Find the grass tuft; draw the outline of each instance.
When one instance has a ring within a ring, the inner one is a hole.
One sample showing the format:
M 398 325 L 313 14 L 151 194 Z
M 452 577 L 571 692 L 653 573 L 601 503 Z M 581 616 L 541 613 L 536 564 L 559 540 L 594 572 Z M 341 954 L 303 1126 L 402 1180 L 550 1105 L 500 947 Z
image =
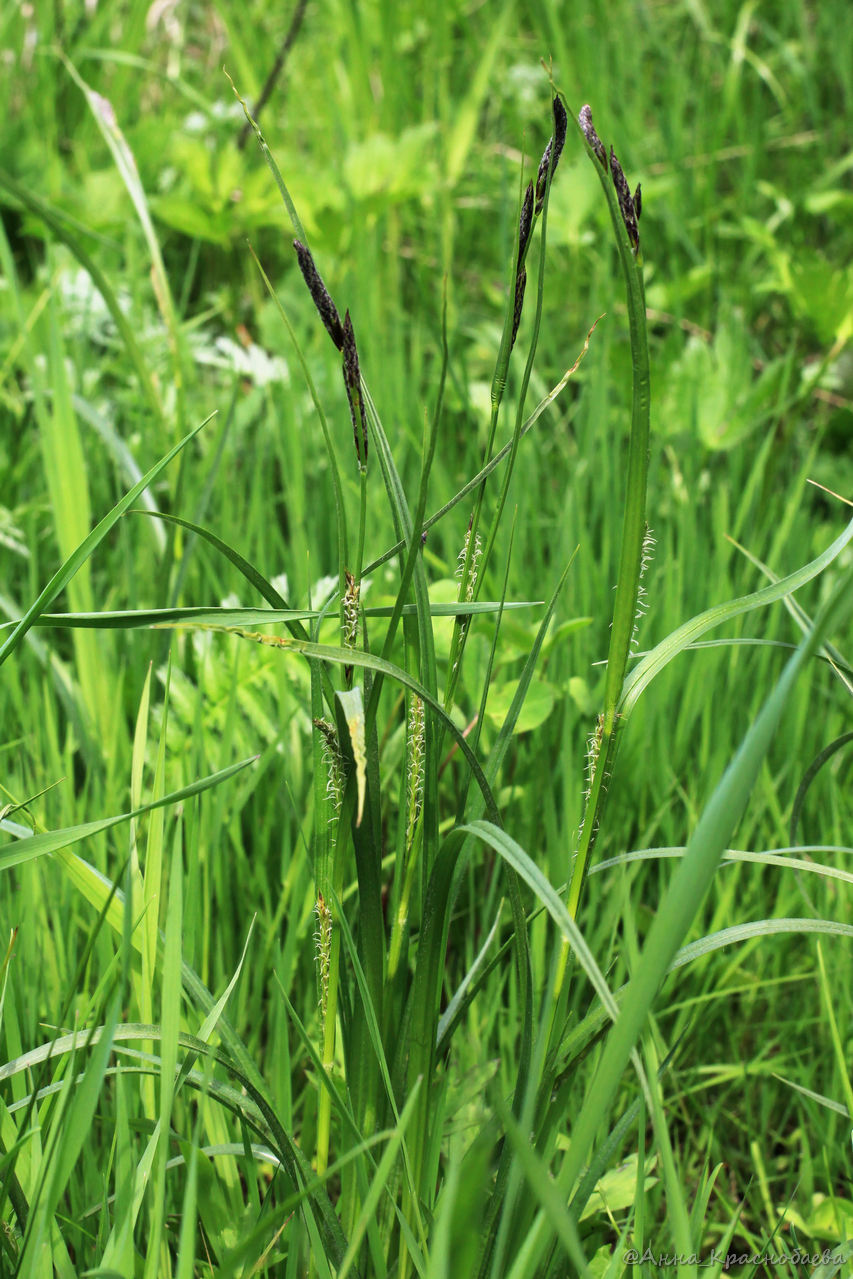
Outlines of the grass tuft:
M 1 89 L 10 173 L 0 175 L 0 361 L 3 584 L 0 648 L 4 775 L 0 812 L 4 942 L 0 985 L 0 1274 L 267 1275 L 516 1279 L 620 1274 L 676 1252 L 696 1275 L 719 1253 L 778 1256 L 793 1274 L 793 1245 L 849 1266 L 848 1126 L 849 924 L 851 523 L 842 528 L 836 495 L 848 488 L 850 298 L 833 265 L 851 256 L 844 165 L 816 165 L 816 145 L 841 156 L 853 85 L 839 12 L 592 8 L 568 28 L 556 5 L 437 8 L 427 24 L 403 6 L 297 10 L 286 31 L 257 3 L 177 16 L 134 5 L 115 47 L 115 3 L 20 7 L 2 28 L 17 50 Z M 567 100 L 538 70 L 544 46 L 572 99 L 598 94 L 569 131 Z M 264 118 L 265 133 L 212 69 L 225 59 Z M 215 436 L 186 424 L 225 406 Z

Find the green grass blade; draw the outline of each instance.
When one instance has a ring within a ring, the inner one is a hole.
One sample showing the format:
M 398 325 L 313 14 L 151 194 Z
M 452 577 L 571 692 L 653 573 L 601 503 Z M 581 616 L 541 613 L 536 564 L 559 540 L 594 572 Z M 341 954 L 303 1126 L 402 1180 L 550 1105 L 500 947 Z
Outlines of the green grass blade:
M 481 469 L 456 492 L 452 498 L 423 522 L 422 531 L 429 530 L 469 494 L 480 487 L 483 483 L 511 453 L 515 445 L 514 435 Z M 540 402 L 537 407 L 526 420 L 520 431 L 520 439 L 528 434 L 548 407 L 554 403 L 580 365 L 589 348 L 591 337 L 602 317 L 600 316 L 590 328 L 580 353 L 573 364 L 554 387 Z M 402 552 L 407 544 L 401 539 L 380 556 L 368 564 L 363 571 L 365 576 Z
M 68 1107 L 57 1116 L 56 1122 L 60 1129 L 50 1160 L 47 1180 L 32 1217 L 29 1229 L 22 1248 L 22 1263 L 19 1273 L 23 1278 L 40 1279 L 48 1253 L 51 1221 L 83 1148 L 89 1137 L 110 1053 L 118 1015 L 118 1005 L 114 1004 L 81 1080 L 68 1096 Z
M 785 934 L 804 935 L 811 934 L 853 938 L 853 926 L 828 919 L 794 918 L 767 918 L 731 926 L 708 935 L 678 950 L 671 962 L 667 971 L 674 971 L 706 955 L 730 946 L 744 943 L 753 939 Z
M 133 819 L 147 812 L 180 802 L 204 791 L 226 780 L 257 760 L 256 756 L 229 766 L 174 792 L 122 814 L 54 831 L 26 837 L 0 847 L 0 871 L 49 853 L 56 853 L 92 835 Z M 96 871 L 88 866 L 88 871 L 98 880 L 106 892 L 111 892 L 114 888 Z
M 380 1026 L 365 973 L 361 965 L 350 928 L 340 902 L 336 900 L 335 904 L 340 923 L 343 938 L 352 963 L 361 1001 L 361 1009 L 378 1070 L 374 1072 L 381 1080 L 398 1130 L 403 1129 L 408 1125 L 408 1119 L 404 1122 L 398 1108 L 385 1055 Z M 412 1162 L 407 1145 L 403 1142 L 402 1151 L 406 1182 L 411 1198 L 415 1228 L 418 1233 L 421 1250 L 426 1251 L 426 1232 L 415 1193 Z M 408 1108 L 414 1094 L 418 1091 L 420 1084 L 416 1082 L 404 1108 L 404 1113 Z M 362 1036 L 354 1041 L 358 1048 L 364 1037 Z M 362 1063 L 356 1062 L 355 1067 L 357 1071 Z
M 243 109 L 246 118 L 256 138 L 262 153 L 270 169 L 288 213 L 296 236 L 305 246 L 309 248 L 309 241 L 292 199 L 273 156 L 257 124 L 250 114 L 247 104 L 238 91 L 230 76 L 226 70 L 225 75 L 231 85 L 233 91 Z
M 516 690 L 489 757 L 486 772 L 491 784 L 494 785 L 512 738 L 544 642 L 558 601 L 574 559 L 574 554 L 560 577 L 537 630 L 535 638 L 525 662 Z
M 230 608 L 214 607 L 179 607 L 130 610 L 108 610 L 101 612 L 80 612 L 60 614 L 41 614 L 34 624 L 41 627 L 55 627 L 65 629 L 133 629 L 183 625 L 212 625 L 221 629 L 309 620 L 317 615 L 315 610 Z M 1 630 L 18 623 L 11 622 L 2 625 Z
M 586 1269 L 585 1260 L 576 1222 L 567 1209 L 565 1200 L 550 1174 L 549 1170 L 510 1111 L 503 1109 L 501 1119 L 516 1160 L 531 1194 L 540 1204 L 550 1230 L 560 1241 L 566 1254 L 582 1274 Z
M 436 1038 L 436 1048 L 437 1056 L 442 1056 L 455 1030 L 478 988 L 478 979 L 485 970 L 489 951 L 499 930 L 503 908 L 503 899 L 500 904 L 493 924 L 472 964 L 449 1001 L 438 1022 Z
M 250 251 L 267 290 L 276 307 L 296 353 L 320 423 L 329 464 L 333 490 L 340 571 L 341 591 L 345 589 L 342 569 L 349 563 L 349 557 L 345 508 L 339 468 L 331 434 L 321 400 L 300 344 L 282 304 L 256 254 L 250 245 Z M 300 236 L 301 242 L 307 245 L 307 241 Z
M 384 1192 L 413 1113 L 421 1085 L 417 1084 L 408 1097 L 393 1134 L 387 1145 L 371 1182 L 369 1191 L 361 1210 L 346 1253 L 337 1274 L 339 1279 L 344 1279 L 352 1269 L 363 1237 L 374 1216 L 381 1197 Z
M 170 287 L 158 239 L 151 217 L 136 162 L 118 123 L 111 103 L 87 84 L 67 57 L 61 54 L 63 63 L 85 98 L 129 195 L 141 227 L 151 259 L 152 283 L 156 301 L 169 337 L 179 405 L 181 401 L 182 377 L 180 354 L 180 331 Z
M 222 630 L 241 627 L 283 623 L 290 628 L 292 623 L 314 620 L 321 616 L 319 610 L 278 608 L 260 609 L 187 606 L 179 608 L 161 608 L 130 610 L 106 610 L 101 612 L 43 613 L 32 624 L 41 628 L 53 627 L 67 629 L 132 629 L 180 625 L 209 626 Z M 477 603 L 439 602 L 429 604 L 429 615 L 434 618 L 451 617 L 472 613 L 487 614 L 537 607 L 542 601 L 481 601 Z M 390 618 L 396 610 L 393 606 L 376 606 L 363 609 L 365 617 Z M 403 616 L 416 616 L 418 606 L 411 604 L 399 609 Z M 0 632 L 20 624 L 17 620 L 0 624 Z
M 135 510 L 135 514 L 148 515 L 184 528 L 206 541 L 227 559 L 273 608 L 287 610 L 287 602 L 266 578 L 248 561 L 238 552 L 209 529 L 176 515 L 159 511 Z
M 853 874 L 833 864 L 791 856 L 792 852 L 815 854 L 822 853 L 838 855 L 853 853 L 853 849 L 840 846 L 807 845 L 794 848 L 759 851 L 726 850 L 722 858 L 722 864 L 743 862 L 795 871 L 802 874 L 810 874 L 853 884 Z M 639 850 L 600 862 L 591 871 L 592 875 L 629 862 L 683 857 L 686 849 L 679 847 Z
M 181 993 L 181 933 L 183 921 L 183 873 L 180 848 L 182 831 L 179 823 L 175 832 L 169 879 L 165 932 L 160 982 L 162 1010 L 161 1016 L 160 1091 L 158 1111 L 159 1139 L 155 1171 L 152 1183 L 152 1206 L 146 1252 L 145 1279 L 156 1276 L 162 1260 L 161 1252 L 165 1222 L 167 1164 L 169 1155 L 169 1140 L 178 1061 Z M 151 910 L 145 924 L 153 918 L 156 926 L 156 910 Z
M 620 704 L 620 713 L 625 716 L 630 714 L 640 696 L 651 681 L 679 653 L 714 627 L 752 610 L 776 602 L 815 578 L 833 562 L 853 538 L 853 520 L 828 548 L 811 562 L 785 577 L 749 595 L 740 597 L 709 608 L 683 624 L 646 655 L 632 670 L 626 678 Z
M 493 848 L 521 879 L 528 884 L 556 924 L 564 938 L 569 941 L 601 1000 L 613 1020 L 618 1017 L 618 1006 L 592 953 L 558 893 L 522 847 L 503 830 L 488 821 L 474 821 L 454 829 L 455 836 L 472 836 Z
M 590 1086 L 573 1131 L 571 1148 L 566 1156 L 558 1180 L 564 1194 L 570 1194 L 587 1159 L 597 1131 L 608 1112 L 627 1061 L 644 1026 L 656 994 L 679 945 L 706 894 L 732 832 L 743 811 L 797 676 L 831 627 L 842 624 L 853 604 L 853 571 L 848 571 L 819 613 L 814 628 L 794 655 L 707 805 L 689 843 L 686 856 L 676 872 L 655 917 L 636 969 L 623 998 L 621 1015 L 608 1038 L 594 1081 Z
M 301 653 L 308 658 L 316 658 L 328 664 L 350 665 L 377 672 L 393 680 L 417 695 L 429 706 L 457 743 L 469 766 L 483 797 L 490 820 L 495 820 L 498 816 L 497 804 L 490 785 L 480 764 L 470 747 L 463 733 L 446 713 L 440 703 L 413 677 L 401 668 L 371 653 L 339 646 L 322 645 L 295 639 L 258 635 L 244 634 L 244 637 L 287 650 Z
M 288 1133 L 279 1118 L 268 1088 L 253 1058 L 224 1015 L 217 1023 L 229 1069 L 236 1075 L 263 1117 L 283 1168 L 295 1191 L 312 1181 L 310 1164 L 296 1142 Z M 304 1208 L 307 1228 L 317 1234 L 327 1255 L 334 1264 L 339 1264 L 346 1250 L 347 1242 L 328 1196 L 321 1188 L 308 1196 Z M 182 980 L 185 992 L 195 1006 L 209 1015 L 213 1009 L 216 1001 L 192 968 L 185 961 L 182 966 Z
M 111 529 L 139 496 L 165 468 L 168 464 L 198 433 L 210 419 L 209 417 L 190 432 L 148 471 L 142 478 L 108 513 L 60 567 L 0 647 L 0 666 L 18 646 L 28 630 L 59 594 L 79 569 L 89 558 Z
M 123 310 L 109 281 L 97 262 L 84 248 L 78 236 L 73 234 L 64 215 L 45 200 L 20 184 L 10 175 L 0 169 L 0 185 L 31 213 L 45 224 L 56 238 L 66 245 L 83 268 L 87 272 L 104 301 L 129 354 L 145 398 L 161 423 L 165 422 L 164 410 L 131 325 Z
M 594 762 L 589 794 L 567 898 L 570 915 L 575 916 L 600 820 L 606 791 L 606 783 L 612 769 L 618 728 L 618 707 L 634 634 L 642 570 L 643 546 L 647 531 L 645 510 L 650 448 L 650 369 L 642 259 L 638 249 L 632 247 L 609 171 L 605 171 L 579 123 L 583 143 L 605 192 L 626 285 L 632 365 L 632 410 L 620 555 L 605 679 L 604 704 L 597 737 L 598 753 Z
M 810 764 L 806 770 L 799 785 L 794 799 L 789 826 L 789 836 L 793 843 L 807 791 L 820 769 L 841 749 L 853 740 L 853 732 L 847 732 L 839 736 L 825 747 Z

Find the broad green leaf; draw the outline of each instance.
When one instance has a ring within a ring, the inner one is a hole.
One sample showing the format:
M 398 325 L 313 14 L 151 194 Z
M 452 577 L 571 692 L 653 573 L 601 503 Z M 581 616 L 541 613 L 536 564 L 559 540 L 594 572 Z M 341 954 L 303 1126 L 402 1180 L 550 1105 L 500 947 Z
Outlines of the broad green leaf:
M 534 677 L 530 683 L 513 732 L 520 734 L 537 729 L 547 720 L 554 708 L 556 702 L 555 689 L 545 681 Z M 513 679 L 490 692 L 486 711 L 488 718 L 496 724 L 501 724 L 506 716 L 520 683 L 519 679 Z

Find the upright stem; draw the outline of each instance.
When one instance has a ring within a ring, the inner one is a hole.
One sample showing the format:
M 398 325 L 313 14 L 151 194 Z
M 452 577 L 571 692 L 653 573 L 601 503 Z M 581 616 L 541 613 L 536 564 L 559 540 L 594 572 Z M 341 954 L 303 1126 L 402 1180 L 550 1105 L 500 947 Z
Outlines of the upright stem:
M 522 312 L 527 277 L 525 265 L 534 224 L 547 207 L 553 177 L 565 140 L 567 117 L 560 97 L 556 95 L 553 102 L 554 130 L 540 162 L 536 180 L 528 185 L 521 202 L 518 237 L 512 272 L 512 285 L 505 314 L 502 335 L 491 386 L 491 411 L 485 457 L 485 467 L 492 459 L 497 424 L 506 385 L 510 358 L 515 343 Z M 539 319 L 541 314 L 545 248 L 545 220 L 543 216 L 537 319 L 522 386 L 512 450 L 503 489 L 482 563 L 478 571 L 481 583 L 494 543 L 494 537 L 511 476 L 522 423 L 523 405 L 538 337 Z M 458 597 L 460 602 L 476 597 L 471 577 L 474 566 L 485 490 L 485 478 L 477 490 L 469 531 Z M 451 643 L 444 705 L 448 713 L 452 706 L 470 624 L 470 616 L 459 615 L 455 623 Z
M 605 681 L 604 703 L 592 745 L 592 772 L 589 795 L 568 891 L 567 910 L 575 918 L 599 823 L 616 748 L 619 723 L 619 705 L 636 622 L 646 524 L 646 497 L 649 460 L 650 418 L 650 368 L 642 264 L 637 226 L 639 187 L 636 194 L 636 207 L 629 193 L 618 161 L 611 148 L 609 168 L 604 148 L 592 126 L 589 108 L 583 108 L 580 119 L 580 129 L 603 186 L 609 206 L 626 283 L 633 380 L 632 415 L 626 492 L 618 576 Z M 562 982 L 569 947 L 564 944 L 558 991 Z

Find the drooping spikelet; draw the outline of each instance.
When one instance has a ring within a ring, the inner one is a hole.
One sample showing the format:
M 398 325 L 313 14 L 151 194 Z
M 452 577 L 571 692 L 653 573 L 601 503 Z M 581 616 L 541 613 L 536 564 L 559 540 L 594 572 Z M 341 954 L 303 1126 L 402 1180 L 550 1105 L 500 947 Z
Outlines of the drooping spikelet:
M 337 309 L 317 269 L 309 249 L 298 240 L 294 240 L 293 244 L 304 279 L 320 316 L 337 349 L 342 351 L 344 344 L 344 329 Z
M 532 227 L 534 208 L 534 189 L 532 181 L 527 186 L 520 216 L 519 225 L 518 263 L 523 264 Z
M 607 170 L 607 159 L 605 149 L 593 125 L 590 105 L 584 105 L 579 113 L 578 120 L 581 128 L 589 145 L 604 169 Z
M 351 415 L 356 453 L 361 470 L 366 467 L 368 448 L 368 439 L 361 385 L 360 369 L 354 332 L 349 311 L 346 311 L 343 329 L 343 374 Z
M 635 205 L 626 179 L 620 163 L 611 145 L 610 154 L 610 170 L 624 224 L 626 228 L 633 249 L 636 254 L 639 247 L 639 233 Z
M 554 132 L 546 147 L 540 162 L 536 183 L 536 213 L 541 212 L 543 205 L 548 182 L 549 168 L 552 179 L 556 170 L 565 141 L 567 126 L 567 117 L 565 109 L 558 95 L 553 100 Z
M 526 267 L 521 267 L 516 277 L 513 318 L 511 338 L 511 347 L 515 343 L 521 319 L 527 276 Z
M 590 105 L 584 105 L 579 113 L 578 120 L 587 142 L 604 169 L 609 172 L 615 189 L 621 214 L 634 254 L 638 254 L 640 241 L 638 225 L 642 207 L 642 194 L 640 183 L 632 196 L 621 165 L 612 147 L 610 149 L 609 164 L 604 146 L 593 125 Z

